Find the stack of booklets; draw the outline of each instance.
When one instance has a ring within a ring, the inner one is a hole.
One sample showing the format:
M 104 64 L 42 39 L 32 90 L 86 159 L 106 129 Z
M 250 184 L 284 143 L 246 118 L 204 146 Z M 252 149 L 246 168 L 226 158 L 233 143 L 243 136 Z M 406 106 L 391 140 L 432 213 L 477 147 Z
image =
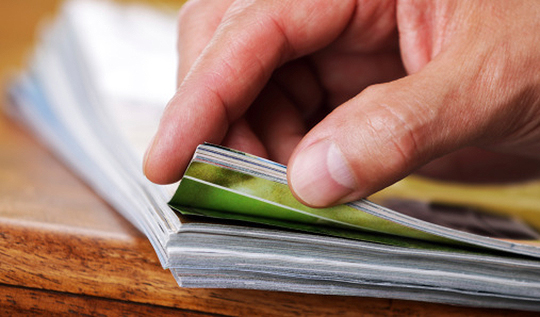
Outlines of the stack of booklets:
M 150 183 L 142 173 L 142 155 L 156 128 L 163 108 L 175 90 L 175 47 L 176 35 L 175 13 L 137 5 L 119 5 L 107 1 L 67 1 L 58 17 L 44 28 L 27 70 L 15 79 L 10 89 L 11 106 L 8 110 L 10 115 L 28 126 L 99 194 L 149 238 L 164 268 L 169 268 L 182 287 L 239 288 L 407 299 L 474 306 L 540 310 L 540 184 L 534 183 L 505 186 L 472 186 L 438 183 L 416 178 L 409 178 L 365 200 L 325 209 L 308 208 L 294 199 L 286 183 L 286 167 L 258 157 L 210 144 L 202 144 L 194 154 L 191 164 L 180 183 L 172 186 L 160 186 Z

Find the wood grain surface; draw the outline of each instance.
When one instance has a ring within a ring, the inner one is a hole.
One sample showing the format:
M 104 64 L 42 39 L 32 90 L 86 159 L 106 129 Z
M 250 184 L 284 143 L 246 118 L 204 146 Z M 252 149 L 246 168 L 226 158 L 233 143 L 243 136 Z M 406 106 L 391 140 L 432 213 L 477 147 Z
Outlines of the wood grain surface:
M 241 316 L 264 315 L 269 316 L 310 315 L 369 316 L 373 315 L 400 316 L 452 316 L 463 315 L 486 316 L 523 316 L 524 312 L 469 308 L 409 301 L 352 297 L 312 295 L 244 290 L 200 289 L 179 288 L 169 271 L 163 270 L 148 240 L 66 168 L 25 129 L 0 114 L 0 315 L 130 315 L 183 316 L 214 315 Z M 53 14 L 60 1 L 27 0 L 15 1 L 0 0 L 0 71 L 2 75 L 2 88 L 7 87 L 9 70 L 23 65 L 24 55 L 33 45 L 35 28 L 41 18 Z

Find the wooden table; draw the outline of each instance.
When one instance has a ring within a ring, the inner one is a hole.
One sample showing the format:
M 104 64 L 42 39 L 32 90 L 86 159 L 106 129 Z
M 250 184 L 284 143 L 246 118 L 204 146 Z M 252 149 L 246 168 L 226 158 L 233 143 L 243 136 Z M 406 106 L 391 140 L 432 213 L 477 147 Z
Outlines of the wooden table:
M 57 160 L 24 129 L 0 114 L 0 315 L 20 314 L 45 315 L 55 314 L 98 315 L 239 315 L 243 316 L 260 315 L 403 315 L 407 316 L 474 315 L 480 316 L 509 315 L 520 315 L 524 312 L 478 309 L 409 301 L 350 297 L 312 295 L 244 290 L 188 289 L 178 287 L 171 274 L 161 268 L 155 253 L 147 239 Z M 4 76 L 8 67 L 21 65 L 23 53 L 31 47 L 36 22 L 43 15 L 53 11 L 59 1 L 14 1 L 0 0 L 0 71 Z M 2 86 L 7 82 L 3 75 Z

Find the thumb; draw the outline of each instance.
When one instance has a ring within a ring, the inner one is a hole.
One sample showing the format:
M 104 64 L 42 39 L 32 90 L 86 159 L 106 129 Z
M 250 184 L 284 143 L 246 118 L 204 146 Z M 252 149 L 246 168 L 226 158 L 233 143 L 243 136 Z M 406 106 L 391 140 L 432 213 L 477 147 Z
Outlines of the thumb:
M 307 205 L 321 207 L 347 202 L 364 197 L 397 181 L 429 161 L 478 140 L 495 118 L 489 115 L 486 107 L 480 104 L 466 91 L 474 88 L 474 77 L 449 75 L 456 72 L 455 68 L 438 65 L 433 62 L 424 67 L 422 71 L 392 82 L 369 87 L 357 96 L 338 107 L 308 133 L 296 148 L 289 162 L 288 178 L 292 190 L 296 197 Z

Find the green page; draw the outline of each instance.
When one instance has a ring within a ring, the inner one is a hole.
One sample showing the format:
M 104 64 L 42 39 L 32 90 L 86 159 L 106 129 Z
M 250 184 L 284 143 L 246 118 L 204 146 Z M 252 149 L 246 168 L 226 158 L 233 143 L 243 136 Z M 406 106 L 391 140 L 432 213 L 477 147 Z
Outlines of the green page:
M 462 251 L 486 254 L 501 253 L 496 250 L 540 257 L 540 250 L 537 246 L 540 241 L 537 218 L 538 210 L 537 187 L 533 187 L 530 199 L 518 199 L 519 204 L 498 203 L 487 209 L 481 204 L 468 205 L 461 186 L 454 191 L 448 190 L 448 185 L 442 187 L 431 183 L 428 188 L 422 187 L 420 193 L 445 194 L 455 192 L 454 200 L 446 200 L 438 196 L 426 201 L 421 199 L 408 199 L 413 196 L 391 189 L 399 189 L 399 183 L 371 197 L 376 203 L 364 200 L 328 208 L 309 208 L 295 199 L 286 183 L 286 167 L 265 159 L 212 144 L 205 144 L 198 147 L 174 197 L 169 204 L 183 215 L 194 215 L 229 220 L 249 222 L 307 232 L 422 249 Z M 478 192 L 481 188 L 473 187 L 466 190 Z M 485 194 L 477 197 L 494 197 Z M 494 189 L 488 188 L 489 194 Z M 508 189 L 513 192 L 513 187 Z
M 432 249 L 448 248 L 436 245 L 430 242 L 450 242 L 456 245 L 456 242 L 404 226 L 366 213 L 345 205 L 319 209 L 307 207 L 296 200 L 286 184 L 281 183 L 253 176 L 234 170 L 208 163 L 197 161 L 193 161 L 188 168 L 170 205 L 183 214 L 246 221 L 321 234 L 379 242 L 392 245 L 409 246 Z M 411 239 L 402 239 L 406 237 Z

